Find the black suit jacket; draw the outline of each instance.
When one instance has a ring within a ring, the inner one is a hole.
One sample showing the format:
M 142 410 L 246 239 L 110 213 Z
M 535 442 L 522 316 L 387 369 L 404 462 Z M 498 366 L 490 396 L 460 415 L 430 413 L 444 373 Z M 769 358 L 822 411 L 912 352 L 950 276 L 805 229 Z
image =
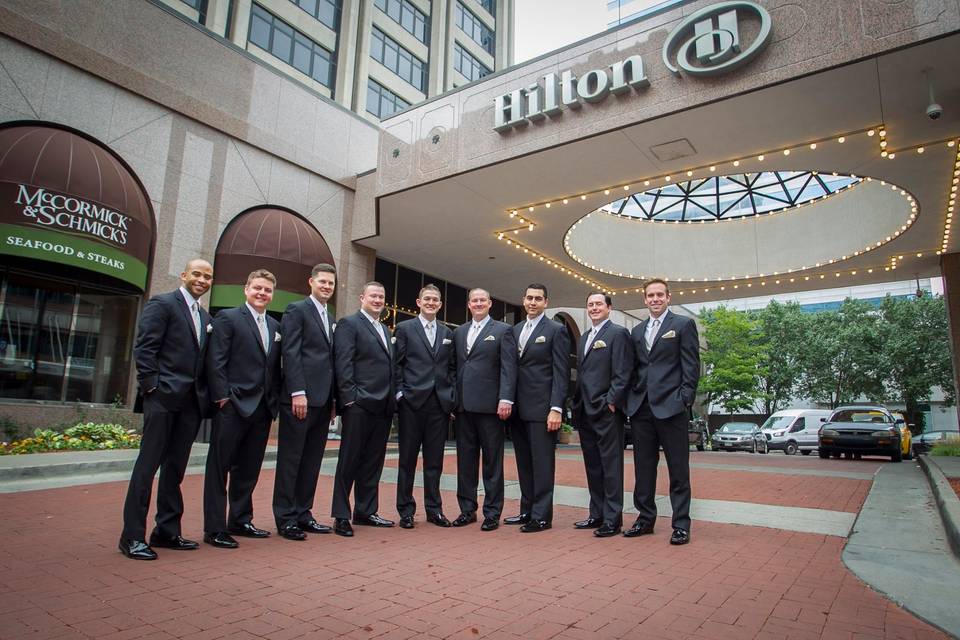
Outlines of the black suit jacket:
M 362 312 L 358 312 L 339 320 L 334 335 L 335 378 L 338 391 L 338 405 L 342 407 L 353 402 L 373 414 L 392 413 L 395 408 L 395 396 L 392 334 L 386 326 L 379 323 L 388 341 L 385 345 L 371 323 Z
M 210 336 L 205 332 L 211 321 L 211 315 L 200 306 L 201 328 L 199 345 L 192 316 L 186 301 L 179 289 L 172 292 L 156 295 L 147 302 L 140 317 L 137 336 L 134 347 L 134 356 L 137 372 L 138 396 L 135 402 L 135 412 L 143 409 L 144 394 L 150 391 L 148 405 L 155 401 L 166 411 L 178 411 L 193 393 L 204 417 L 211 413 L 211 404 L 204 375 L 206 353 Z
M 283 384 L 282 404 L 291 404 L 291 393 L 305 390 L 308 406 L 321 407 L 329 403 L 334 391 L 334 372 L 331 340 L 324 331 L 320 314 L 312 300 L 308 298 L 288 305 L 281 320 Z M 328 312 L 328 326 L 332 328 L 332 318 Z
M 628 395 L 628 413 L 632 416 L 640 407 L 644 399 L 648 400 L 653 414 L 656 418 L 665 419 L 689 409 L 694 401 L 700 373 L 699 339 L 696 324 L 692 319 L 669 312 L 661 324 L 651 350 L 647 350 L 644 335 L 649 320 L 635 327 L 631 333 L 635 358 L 633 385 Z
M 518 367 L 515 414 L 521 420 L 529 422 L 545 422 L 551 407 L 558 407 L 562 410 L 565 405 L 569 380 L 569 340 L 565 327 L 559 322 L 543 317 L 532 331 L 526 343 L 522 354 L 518 354 Z M 526 320 L 513 327 L 512 331 L 519 348 L 519 339 Z
M 471 351 L 467 354 L 467 338 L 472 320 L 458 327 L 454 333 L 457 364 L 457 388 L 458 410 L 470 412 L 496 414 L 500 399 L 514 401 L 517 376 L 517 346 L 510 325 L 491 318 L 477 337 Z
M 450 413 L 456 406 L 456 360 L 453 333 L 448 327 L 439 322 L 433 323 L 436 328 L 435 345 L 431 347 L 420 319 L 418 317 L 398 323 L 395 329 L 395 351 L 396 385 L 397 391 L 403 393 L 403 401 L 415 410 L 420 409 L 435 389 L 443 412 Z
M 248 417 L 255 412 L 261 400 L 265 401 L 272 417 L 276 417 L 279 407 L 279 396 L 281 384 L 281 335 L 277 320 L 267 316 L 268 340 L 270 344 L 269 352 L 265 354 L 257 324 L 247 306 L 220 311 L 213 320 L 213 328 L 208 354 L 207 369 L 210 394 L 213 402 L 227 397 L 241 416 Z
M 580 337 L 578 348 L 578 373 L 572 403 L 573 410 L 580 419 L 599 416 L 609 412 L 608 405 L 613 405 L 622 412 L 626 413 L 626 400 L 634 363 L 633 347 L 628 330 L 608 320 L 591 343 L 590 350 L 584 354 L 590 334 L 589 330 Z

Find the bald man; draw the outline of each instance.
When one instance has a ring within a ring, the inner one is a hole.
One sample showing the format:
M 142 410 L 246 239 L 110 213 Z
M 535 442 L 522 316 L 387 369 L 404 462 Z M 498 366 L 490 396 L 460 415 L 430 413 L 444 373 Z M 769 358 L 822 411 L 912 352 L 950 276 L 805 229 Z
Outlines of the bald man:
M 177 290 L 152 297 L 145 306 L 140 318 L 134 350 L 138 387 L 135 410 L 143 413 L 143 439 L 130 481 L 123 511 L 124 526 L 119 545 L 120 550 L 128 559 L 156 560 L 155 547 L 176 550 L 196 550 L 199 543 L 182 538 L 180 524 L 183 511 L 183 503 L 180 489 L 192 446 L 203 418 L 209 416 L 212 408 L 204 375 L 204 363 L 211 317 L 198 301 L 212 286 L 214 268 L 202 258 L 189 261 L 180 275 L 181 285 Z M 144 537 L 154 475 L 160 469 L 158 485 L 156 523 L 148 543 Z

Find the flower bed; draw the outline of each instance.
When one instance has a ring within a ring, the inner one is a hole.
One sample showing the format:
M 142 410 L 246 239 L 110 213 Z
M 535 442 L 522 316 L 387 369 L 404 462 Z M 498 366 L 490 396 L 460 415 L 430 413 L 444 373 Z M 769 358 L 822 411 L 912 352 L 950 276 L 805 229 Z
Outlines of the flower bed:
M 3 443 L 0 447 L 0 455 L 10 455 L 64 451 L 78 451 L 140 448 L 141 435 L 135 431 L 116 424 L 91 423 L 79 423 L 60 432 L 49 429 L 37 429 L 32 437 L 25 438 L 8 443 Z

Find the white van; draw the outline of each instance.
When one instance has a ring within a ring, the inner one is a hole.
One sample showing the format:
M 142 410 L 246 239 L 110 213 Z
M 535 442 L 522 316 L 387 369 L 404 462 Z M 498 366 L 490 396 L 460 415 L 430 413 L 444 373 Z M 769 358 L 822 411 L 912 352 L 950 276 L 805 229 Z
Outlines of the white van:
M 765 421 L 761 428 L 767 439 L 770 450 L 782 450 L 788 455 L 793 455 L 800 451 L 803 455 L 807 455 L 818 448 L 818 433 L 822 425 L 821 418 L 829 418 L 831 411 L 825 410 L 791 409 L 776 412 Z

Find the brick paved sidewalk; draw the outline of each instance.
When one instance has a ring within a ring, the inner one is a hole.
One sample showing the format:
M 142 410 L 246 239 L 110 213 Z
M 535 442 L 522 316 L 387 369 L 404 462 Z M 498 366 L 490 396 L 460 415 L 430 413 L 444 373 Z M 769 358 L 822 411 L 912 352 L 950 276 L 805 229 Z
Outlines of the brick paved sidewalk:
M 116 549 L 124 482 L 0 495 L 3 548 L 0 552 L 0 638 L 14 640 L 49 638 L 145 639 L 199 639 L 436 638 L 754 638 L 766 640 L 799 638 L 941 638 L 945 636 L 870 590 L 845 569 L 840 560 L 842 538 L 727 524 L 696 522 L 690 546 L 669 547 L 669 522 L 662 518 L 653 537 L 598 539 L 570 527 L 585 511 L 558 506 L 552 531 L 527 536 L 508 526 L 487 534 L 475 527 L 444 530 L 419 521 L 415 530 L 357 528 L 357 537 L 313 536 L 305 542 L 241 539 L 241 549 L 227 552 L 206 546 L 195 552 L 163 551 L 157 562 L 133 562 L 122 557 Z M 184 484 L 187 512 L 183 533 L 199 538 L 202 476 L 188 476 Z M 255 496 L 256 523 L 267 528 L 274 472 L 265 470 Z M 332 478 L 322 476 L 318 493 L 318 516 L 325 516 Z M 381 485 L 381 513 L 392 516 L 395 486 Z M 448 515 L 456 515 L 455 496 L 444 493 Z M 516 501 L 507 501 L 505 516 L 517 511 Z

